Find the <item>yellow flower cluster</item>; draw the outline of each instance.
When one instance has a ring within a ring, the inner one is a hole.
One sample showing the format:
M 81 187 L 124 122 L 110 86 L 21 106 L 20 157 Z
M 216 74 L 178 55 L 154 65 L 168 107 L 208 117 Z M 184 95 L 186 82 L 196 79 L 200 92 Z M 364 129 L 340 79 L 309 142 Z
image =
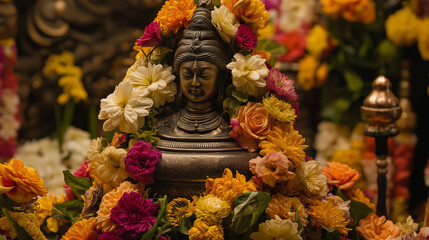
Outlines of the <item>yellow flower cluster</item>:
M 31 239 L 40 240 L 45 240 L 47 239 L 43 234 L 40 229 L 38 218 L 36 214 L 35 213 L 15 212 L 9 212 L 10 215 L 12 219 L 16 221 L 19 225 L 25 229 L 28 234 L 33 238 Z M 12 225 L 6 217 L 5 216 L 0 218 L 0 229 L 8 232 L 10 239 L 14 239 L 18 236 L 15 230 Z
M 262 141 L 259 145 L 261 149 L 260 154 L 264 156 L 271 152 L 277 152 L 281 151 L 285 156 L 295 164 L 295 166 L 300 166 L 305 160 L 305 154 L 304 149 L 308 147 L 307 145 L 304 145 L 305 139 L 294 129 L 292 125 L 287 126 L 285 129 L 274 126 L 270 133 L 267 137 L 267 140 Z
M 62 194 L 58 199 L 57 197 L 52 195 L 48 195 L 38 199 L 37 201 L 38 207 L 36 208 L 36 212 L 39 220 L 39 224 L 42 225 L 46 218 L 47 227 L 50 232 L 58 232 L 59 228 L 59 224 L 56 218 L 51 217 L 53 214 L 53 205 L 61 203 L 65 201 L 64 197 Z
M 299 61 L 299 68 L 297 78 L 298 83 L 302 86 L 303 89 L 307 91 L 314 87 L 318 87 L 322 85 L 327 78 L 329 68 L 327 63 L 320 63 L 318 59 L 312 55 L 307 55 Z
M 246 192 L 253 191 L 257 190 L 255 183 L 251 181 L 247 182 L 245 176 L 237 172 L 236 173 L 236 177 L 234 178 L 232 173 L 230 169 L 226 168 L 223 173 L 223 177 L 214 179 L 208 178 L 206 182 L 206 194 L 211 194 L 227 202 L 232 206 L 233 200 L 236 196 Z
M 352 22 L 361 22 L 367 24 L 372 23 L 375 19 L 375 3 L 371 0 L 321 0 L 323 11 L 329 16 L 335 18 L 341 16 L 346 20 Z
M 295 120 L 296 116 L 295 111 L 290 104 L 277 98 L 273 95 L 272 95 L 268 98 L 263 98 L 262 102 L 265 108 L 267 109 L 270 116 L 271 117 L 281 122 L 293 123 Z
M 171 223 L 171 224 L 175 226 L 179 226 L 180 219 L 183 217 L 189 217 L 193 214 L 194 210 L 194 206 L 195 204 L 189 200 L 185 198 L 176 198 L 169 203 L 167 209 L 167 218 Z
M 204 220 L 207 224 L 212 225 L 220 225 L 223 218 L 227 217 L 230 211 L 231 211 L 231 207 L 229 203 L 213 195 L 209 194 L 199 198 L 196 202 L 194 211 L 198 219 Z
M 266 212 L 270 217 L 274 218 L 277 216 L 283 220 L 289 220 L 293 221 L 295 216 L 295 211 L 298 210 L 299 217 L 301 222 L 304 227 L 308 225 L 308 215 L 304 205 L 299 198 L 295 197 L 287 197 L 283 195 L 278 193 L 279 194 L 272 195 L 268 207 L 266 208 Z
M 346 236 L 348 231 L 352 230 L 346 227 L 350 221 L 345 219 L 344 212 L 332 201 L 325 201 L 317 200 L 312 202 L 312 204 L 308 207 L 307 212 L 310 218 L 310 224 L 315 227 L 319 228 L 323 226 L 334 229 L 338 230 L 343 236 Z
M 209 225 L 204 221 L 200 219 L 196 219 L 193 226 L 189 231 L 189 239 L 192 240 L 222 240 L 225 238 L 223 237 L 224 233 L 222 227 L 219 225 L 215 225 L 211 226 Z
M 412 6 L 406 6 L 399 10 L 387 18 L 385 24 L 387 38 L 392 41 L 395 45 L 400 46 L 409 46 L 413 44 L 417 41 L 419 51 L 423 60 L 429 60 L 429 18 L 419 19 L 413 11 Z
M 366 197 L 362 191 L 358 188 L 354 188 L 350 191 L 345 191 L 345 194 L 350 200 L 362 202 L 363 203 L 373 210 L 375 213 L 376 209 L 375 204 L 371 203 L 370 199 Z
M 65 50 L 61 55 L 53 54 L 48 57 L 43 68 L 43 73 L 47 76 L 60 76 L 58 83 L 63 89 L 63 93 L 56 99 L 59 104 L 64 104 L 68 102 L 70 98 L 73 98 L 76 103 L 88 98 L 87 92 L 86 92 L 82 83 L 82 70 L 80 67 L 74 66 L 74 58 L 73 54 Z
M 338 162 L 344 164 L 345 164 L 356 170 L 360 173 L 362 173 L 363 168 L 362 163 L 362 155 L 363 155 L 362 151 L 352 148 L 351 149 L 345 150 L 339 150 L 335 151 L 333 155 L 329 161 L 334 162 Z
M 258 30 L 265 28 L 268 24 L 270 19 L 268 10 L 266 12 L 265 6 L 263 2 L 259 0 L 222 0 L 222 5 L 224 5 L 236 16 L 239 21 L 247 24 L 254 32 L 258 32 Z
M 188 26 L 191 19 L 196 8 L 195 3 L 194 5 L 194 0 L 167 0 L 162 7 L 154 21 L 160 23 L 160 26 L 163 32 L 167 34 L 171 32 L 177 33 L 183 26 L 186 27 Z
M 325 28 L 318 24 L 316 24 L 310 31 L 306 39 L 306 49 L 309 53 L 311 55 L 319 59 L 322 55 L 323 51 L 329 48 L 329 34 Z

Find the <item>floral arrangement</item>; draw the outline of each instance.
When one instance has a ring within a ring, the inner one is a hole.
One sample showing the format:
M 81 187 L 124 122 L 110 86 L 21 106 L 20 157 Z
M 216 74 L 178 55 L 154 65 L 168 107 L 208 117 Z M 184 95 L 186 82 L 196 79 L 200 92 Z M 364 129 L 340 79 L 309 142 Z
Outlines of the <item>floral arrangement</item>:
M 0 39 L 0 161 L 6 159 L 11 158 L 15 153 L 17 146 L 17 142 L 16 142 L 18 130 L 20 127 L 19 106 L 20 102 L 17 91 L 18 91 L 18 80 L 17 75 L 13 72 L 13 68 L 16 62 L 17 52 L 15 42 L 13 38 L 8 38 L 6 39 Z
M 191 199 L 183 198 L 171 199 L 151 193 L 150 186 L 154 181 L 156 167 L 162 156 L 161 151 L 152 146 L 156 141 L 156 115 L 175 99 L 177 87 L 170 63 L 181 31 L 188 26 L 197 7 L 193 0 L 167 0 L 154 22 L 147 26 L 142 37 L 137 40 L 135 48 L 138 52 L 135 63 L 130 67 L 123 81 L 118 84 L 113 93 L 101 100 L 99 119 L 104 120 L 103 129 L 107 132 L 106 137 L 92 140 L 88 153 L 88 157 L 74 173 L 63 171 L 67 189 L 65 198 L 48 195 L 42 180 L 35 169 L 23 165 L 21 161 L 13 159 L 7 164 L 0 165 L 0 186 L 2 213 L 0 220 L 0 233 L 8 238 L 29 239 L 45 239 L 49 238 L 74 239 L 243 239 L 388 239 L 407 237 L 420 240 L 428 237 L 427 228 L 417 227 L 411 218 L 404 223 L 396 224 L 374 213 L 375 207 L 355 185 L 361 175 L 355 170 L 339 162 L 330 162 L 323 169 L 319 163 L 306 156 L 304 139 L 294 127 L 298 112 L 297 95 L 294 88 L 294 82 L 268 63 L 272 52 L 259 49 L 257 38 L 259 31 L 268 24 L 268 13 L 260 0 L 225 0 L 216 4 L 211 12 L 212 22 L 222 39 L 231 46 L 232 61 L 226 67 L 231 70 L 232 84 L 226 87 L 226 98 L 223 103 L 224 110 L 229 114 L 231 129 L 230 135 L 244 148 L 259 153 L 258 157 L 249 160 L 249 169 L 254 176 L 249 180 L 241 173 L 226 169 L 220 178 L 207 178 L 204 193 Z

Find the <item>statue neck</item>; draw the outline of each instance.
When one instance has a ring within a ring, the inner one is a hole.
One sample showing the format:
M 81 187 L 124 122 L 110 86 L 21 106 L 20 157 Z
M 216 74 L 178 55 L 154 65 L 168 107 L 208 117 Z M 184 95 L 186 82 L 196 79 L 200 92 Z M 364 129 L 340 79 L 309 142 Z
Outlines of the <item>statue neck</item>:
M 199 113 L 204 113 L 209 111 L 213 109 L 211 101 L 203 102 L 198 102 L 198 103 L 190 101 L 187 101 L 186 106 L 187 109 L 192 112 Z
M 203 110 L 193 109 L 188 106 L 187 107 L 179 111 L 178 116 L 177 126 L 184 131 L 190 133 L 203 133 L 212 131 L 216 129 L 220 126 L 222 119 L 220 115 L 216 110 L 211 107 Z

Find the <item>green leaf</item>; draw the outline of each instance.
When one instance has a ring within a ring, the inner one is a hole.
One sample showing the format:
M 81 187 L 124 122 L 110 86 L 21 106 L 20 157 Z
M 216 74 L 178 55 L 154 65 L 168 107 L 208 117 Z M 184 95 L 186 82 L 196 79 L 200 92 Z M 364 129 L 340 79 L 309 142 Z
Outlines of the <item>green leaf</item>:
M 108 143 L 111 143 L 114 135 L 114 131 L 109 131 L 107 132 L 106 133 L 106 139 Z
M 342 240 L 341 235 L 338 230 L 330 228 L 323 226 L 322 226 L 322 239 L 333 240 Z M 325 234 L 326 236 L 327 237 L 323 237 Z
M 302 235 L 301 234 L 304 230 L 304 228 L 300 219 L 300 216 L 298 210 L 299 209 L 295 209 L 295 213 L 293 221 L 294 222 L 298 224 L 298 235 Z
M 228 97 L 224 100 L 223 104 L 223 108 L 225 111 L 225 112 L 229 113 L 230 117 L 230 118 L 234 118 L 237 114 L 238 111 L 241 104 L 242 103 L 232 97 Z
M 0 235 L 0 240 L 7 240 L 6 236 L 2 235 Z
M 351 217 L 354 221 L 354 225 L 357 225 L 361 219 L 365 218 L 366 217 L 372 212 L 373 212 L 371 208 L 370 208 L 365 204 L 361 202 L 357 201 L 351 201 L 350 204 L 350 213 Z
M 275 66 L 276 61 L 277 57 L 283 54 L 287 51 L 287 48 L 285 46 L 268 39 L 262 39 L 264 40 L 259 40 L 257 44 L 257 50 L 264 50 L 272 55 L 269 61 L 268 62 L 271 66 Z
M 234 206 L 230 228 L 237 233 L 240 234 L 244 233 L 250 230 L 257 221 L 259 217 L 265 210 L 270 200 L 270 196 L 268 192 L 252 191 L 240 195 L 234 198 L 233 205 Z
M 72 222 L 74 222 L 78 220 L 82 211 L 84 204 L 82 199 L 75 199 L 77 200 L 72 200 L 58 204 L 54 204 L 54 211 L 61 217 L 69 220 Z
M 20 226 L 10 215 L 7 210 L 3 207 L 2 206 L 2 210 L 8 220 L 11 224 L 15 230 L 17 234 L 17 236 L 19 240 L 32 240 L 32 238 L 23 227 Z
M 250 96 L 246 94 L 235 90 L 232 92 L 232 96 L 239 101 L 243 103 L 247 102 L 249 97 Z
M 152 228 L 142 236 L 141 240 L 152 240 L 152 239 L 156 232 L 158 226 L 165 217 L 166 216 L 167 208 L 167 197 L 165 194 L 163 198 L 158 199 L 158 203 L 160 203 L 160 209 L 158 210 L 157 219 Z
M 11 200 L 4 194 L 0 194 L 0 207 L 1 205 L 3 209 L 4 208 L 10 211 L 15 211 L 15 209 L 13 207 L 15 203 Z
M 189 235 L 189 230 L 191 229 L 192 225 L 188 218 L 184 217 L 182 217 L 179 221 L 179 225 L 178 230 L 182 233 L 186 235 Z
M 221 6 L 221 0 L 215 0 L 213 1 L 214 5 L 214 6 L 219 7 Z
M 348 89 L 353 92 L 355 92 L 359 91 L 363 88 L 364 84 L 364 83 L 360 76 L 355 72 L 351 70 L 346 70 L 344 73 L 344 77 L 346 81 Z
M 231 97 L 232 97 L 233 90 L 234 92 L 235 90 L 235 86 L 232 84 L 230 84 L 226 89 L 226 96 Z
M 341 189 L 335 186 L 334 187 L 334 188 L 332 192 L 337 196 L 339 196 L 342 200 L 346 201 L 349 199 L 342 193 Z
M 79 198 L 80 196 L 85 194 L 86 190 L 92 187 L 93 180 L 91 179 L 86 178 L 82 177 L 77 177 L 72 174 L 71 173 L 70 171 L 66 170 L 63 171 L 64 176 L 64 180 L 67 185 L 72 188 L 73 191 L 75 195 Z

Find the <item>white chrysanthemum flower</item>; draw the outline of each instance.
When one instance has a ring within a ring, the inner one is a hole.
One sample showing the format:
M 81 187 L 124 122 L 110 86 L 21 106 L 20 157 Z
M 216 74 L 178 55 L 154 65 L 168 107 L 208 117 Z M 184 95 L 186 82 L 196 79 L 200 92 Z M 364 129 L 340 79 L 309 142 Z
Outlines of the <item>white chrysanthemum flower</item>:
M 292 180 L 287 184 L 296 185 L 301 185 L 297 188 L 302 188 L 302 191 L 309 195 L 317 195 L 324 196 L 328 193 L 328 189 L 326 177 L 322 172 L 322 169 L 320 165 L 317 161 L 307 161 L 297 169 L 296 174 L 296 178 Z
M 89 161 L 91 162 L 95 161 L 96 158 L 101 155 L 102 145 L 102 139 L 103 138 L 99 137 L 92 140 L 91 143 L 90 147 L 87 152 L 88 158 Z
M 159 107 L 165 104 L 166 101 L 170 102 L 174 101 L 177 90 L 177 85 L 174 81 L 175 77 L 172 72 L 172 67 L 168 66 L 163 66 L 159 64 L 154 65 L 149 62 L 147 67 L 145 66 L 140 66 L 135 69 L 130 75 L 128 81 L 131 83 L 133 88 L 142 96 L 149 96 L 153 99 L 155 107 Z
M 18 111 L 19 99 L 18 95 L 13 91 L 10 89 L 4 89 L 2 93 L 2 108 L 0 108 L 0 113 L 3 114 L 15 115 Z
M 112 146 L 105 148 L 102 153 L 102 157 L 96 159 L 93 163 L 95 167 L 96 171 L 96 175 L 104 182 L 108 183 L 115 187 L 120 185 L 128 176 L 128 174 L 125 169 L 124 160 L 127 153 L 125 149 L 119 148 L 118 149 Z
M 63 138 L 62 151 L 65 157 L 69 156 L 65 163 L 69 166 L 69 170 L 73 172 L 79 168 L 82 162 L 84 162 L 87 158 L 87 152 L 86 150 L 90 148 L 91 144 L 91 138 L 89 133 L 73 126 L 69 126 L 66 131 Z
M 20 123 L 16 118 L 15 120 L 15 116 L 11 115 L 3 115 L 1 116 L 0 117 L 0 121 L 2 125 L 1 124 L 0 131 L 0 137 L 6 140 L 8 140 L 12 138 L 16 138 L 17 136 L 17 132 L 20 127 Z
M 272 219 L 264 222 L 259 225 L 259 231 L 251 234 L 249 238 L 256 240 L 281 239 L 296 240 L 302 240 L 301 236 L 298 233 L 298 224 L 293 222 L 290 220 L 281 221 L 281 220 Z
M 118 125 L 121 132 L 122 131 L 128 133 L 134 133 L 143 126 L 145 121 L 144 117 L 149 115 L 149 112 L 153 104 L 153 100 L 142 96 L 133 92 L 133 88 L 130 82 L 126 81 L 116 86 L 115 91 L 106 98 L 102 99 L 101 102 L 100 111 L 98 117 L 101 120 L 106 120 L 103 125 L 103 131 L 109 131 L 114 130 Z
M 229 12 L 229 10 L 226 6 L 222 5 L 218 8 L 216 7 L 215 6 L 213 11 L 211 12 L 212 22 L 219 34 L 225 42 L 230 43 L 237 33 L 238 28 L 240 24 L 237 22 L 236 17 L 233 13 Z
M 232 62 L 227 65 L 227 68 L 231 70 L 233 79 L 233 84 L 236 88 L 236 90 L 252 96 L 258 97 L 265 89 L 266 83 L 265 78 L 268 74 L 269 71 L 265 64 L 265 60 L 258 55 L 254 55 L 248 58 L 237 52 L 234 56 L 235 61 Z

